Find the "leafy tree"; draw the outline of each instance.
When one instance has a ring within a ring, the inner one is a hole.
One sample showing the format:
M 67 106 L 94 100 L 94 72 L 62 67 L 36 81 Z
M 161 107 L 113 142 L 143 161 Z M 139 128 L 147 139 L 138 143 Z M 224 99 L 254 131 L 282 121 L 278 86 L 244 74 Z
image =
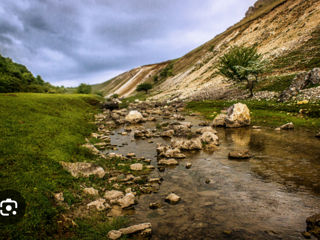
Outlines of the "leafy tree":
M 258 54 L 256 46 L 247 47 L 243 46 L 234 46 L 226 53 L 220 58 L 219 63 L 218 70 L 221 75 L 233 81 L 240 82 L 247 81 L 247 88 L 250 92 L 250 97 L 254 96 L 253 95 L 253 91 L 254 85 L 258 80 L 259 76 L 266 71 L 266 62 L 263 58 L 262 54 Z
M 152 89 L 152 84 L 148 83 L 141 83 L 143 84 L 139 84 L 136 89 L 136 91 L 146 91 L 144 92 L 148 93 L 148 90 Z
M 87 84 L 82 83 L 78 86 L 77 91 L 77 93 L 86 94 L 90 94 L 91 92 L 91 86 Z

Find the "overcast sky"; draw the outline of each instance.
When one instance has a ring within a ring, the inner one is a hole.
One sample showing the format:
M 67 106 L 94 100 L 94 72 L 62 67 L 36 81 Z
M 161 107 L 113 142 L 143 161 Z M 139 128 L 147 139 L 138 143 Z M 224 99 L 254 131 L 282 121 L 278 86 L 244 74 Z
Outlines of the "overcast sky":
M 0 0 L 0 50 L 1 54 L 27 66 L 34 75 L 41 75 L 44 80 L 56 85 L 75 86 L 83 82 L 92 84 L 103 82 L 129 69 L 146 64 L 154 63 L 179 57 L 196 47 L 211 39 L 244 17 L 246 11 L 256 0 L 96 0 Z

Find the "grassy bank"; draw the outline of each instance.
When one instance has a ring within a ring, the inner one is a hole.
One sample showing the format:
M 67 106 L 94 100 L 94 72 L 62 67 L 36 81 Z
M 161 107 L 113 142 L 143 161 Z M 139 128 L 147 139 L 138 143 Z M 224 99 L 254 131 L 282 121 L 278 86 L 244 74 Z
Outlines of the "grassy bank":
M 15 225 L 0 226 L 0 239 L 35 239 L 64 238 L 58 231 L 57 222 L 59 215 L 66 210 L 54 204 L 53 193 L 64 192 L 65 202 L 71 204 L 79 200 L 73 193 L 79 190 L 79 179 L 75 179 L 60 166 L 59 161 L 92 161 L 96 158 L 87 150 L 80 147 L 85 141 L 86 137 L 97 128 L 92 122 L 94 118 L 94 113 L 98 112 L 98 98 L 92 95 L 26 94 L 20 94 L 0 94 L 0 189 L 13 189 L 21 192 L 27 203 L 26 215 L 21 222 Z M 85 232 L 89 235 L 95 235 L 101 225 L 96 225 L 97 230 L 91 228 L 91 233 L 87 231 L 94 223 L 89 224 L 85 222 L 78 222 L 79 227 L 74 236 L 81 235 Z M 105 222 L 104 227 L 105 231 L 111 228 L 109 223 Z
M 301 128 L 320 129 L 320 103 L 310 104 L 305 104 L 289 103 L 289 104 L 266 101 L 258 101 L 249 100 L 245 101 L 239 101 L 248 105 L 251 112 L 252 120 L 252 125 L 259 125 L 266 126 L 275 127 L 279 126 L 288 122 L 293 122 L 297 128 Z M 206 119 L 212 120 L 221 110 L 226 109 L 237 101 L 204 101 L 198 102 L 194 101 L 188 103 L 186 108 L 188 111 L 201 113 Z

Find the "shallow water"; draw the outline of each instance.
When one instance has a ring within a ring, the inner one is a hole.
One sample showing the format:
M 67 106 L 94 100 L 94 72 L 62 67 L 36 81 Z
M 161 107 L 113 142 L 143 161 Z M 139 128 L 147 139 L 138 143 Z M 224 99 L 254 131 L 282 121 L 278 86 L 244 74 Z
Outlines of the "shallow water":
M 305 219 L 310 216 L 320 212 L 320 141 L 311 134 L 303 131 L 286 131 L 278 132 L 268 128 L 257 130 L 245 128 L 241 129 L 218 129 L 218 135 L 221 143 L 218 150 L 213 153 L 201 151 L 187 154 L 187 158 L 181 161 L 178 167 L 166 168 L 165 172 L 159 172 L 156 168 L 151 175 L 156 177 L 161 176 L 164 180 L 158 193 L 140 196 L 131 223 L 151 222 L 153 231 L 152 239 L 304 239 L 301 233 L 306 228 Z M 111 138 L 111 143 L 120 146 L 116 152 L 125 154 L 131 152 L 136 153 L 138 157 L 144 157 L 152 159 L 152 164 L 157 168 L 156 151 L 156 143 L 169 143 L 161 138 L 153 138 L 154 143 L 149 143 L 145 140 L 133 140 L 132 132 L 128 137 L 120 135 L 124 128 L 119 128 Z M 233 150 L 248 149 L 255 156 L 251 159 L 246 161 L 234 161 L 228 160 L 228 153 Z M 164 202 L 165 197 L 171 192 L 175 192 L 182 200 L 176 205 L 171 205 Z M 162 207 L 156 210 L 149 209 L 150 202 L 162 202 Z M 196 126 L 200 120 L 194 117 L 188 117 L 185 121 L 190 121 Z M 155 123 L 145 123 L 146 128 L 155 128 Z M 187 161 L 192 163 L 191 169 L 184 168 Z M 205 183 L 206 179 L 210 179 L 210 184 Z M 122 147 L 122 143 L 128 143 Z

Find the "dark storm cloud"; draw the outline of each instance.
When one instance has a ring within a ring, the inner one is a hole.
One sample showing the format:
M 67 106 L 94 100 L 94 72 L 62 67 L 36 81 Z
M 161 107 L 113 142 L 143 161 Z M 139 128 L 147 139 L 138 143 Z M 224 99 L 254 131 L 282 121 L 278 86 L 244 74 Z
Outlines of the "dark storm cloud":
M 178 57 L 208 40 L 242 18 L 247 8 L 254 3 L 254 0 L 201 0 L 101 0 L 22 0 L 18 1 L 2 0 L 0 4 L 0 53 L 26 65 L 35 74 L 40 74 L 46 80 L 56 84 L 76 85 L 82 82 L 94 83 L 104 81 L 121 72 L 140 65 L 156 62 Z

